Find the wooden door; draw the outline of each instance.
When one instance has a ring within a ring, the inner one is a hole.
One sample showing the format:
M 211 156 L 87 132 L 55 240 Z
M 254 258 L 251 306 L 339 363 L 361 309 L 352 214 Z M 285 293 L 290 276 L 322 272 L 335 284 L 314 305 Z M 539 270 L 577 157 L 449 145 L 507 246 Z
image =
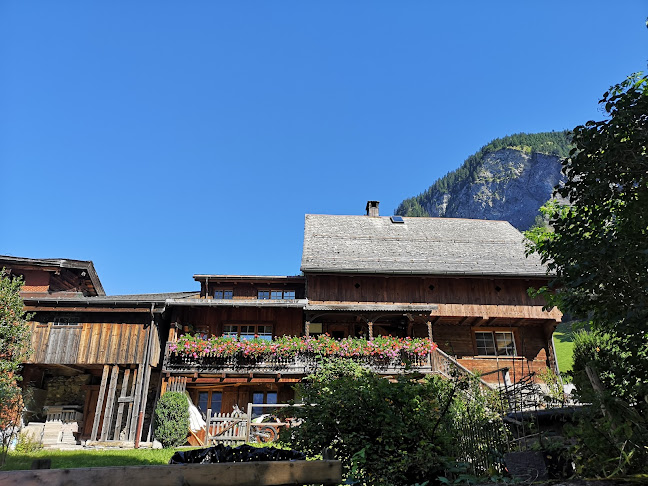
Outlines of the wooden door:
M 81 436 L 81 440 L 87 440 L 91 438 L 92 430 L 99 394 L 100 385 L 89 385 L 87 387 L 86 398 L 84 406 L 84 422 Z M 101 431 L 106 404 L 104 399 L 98 430 Z

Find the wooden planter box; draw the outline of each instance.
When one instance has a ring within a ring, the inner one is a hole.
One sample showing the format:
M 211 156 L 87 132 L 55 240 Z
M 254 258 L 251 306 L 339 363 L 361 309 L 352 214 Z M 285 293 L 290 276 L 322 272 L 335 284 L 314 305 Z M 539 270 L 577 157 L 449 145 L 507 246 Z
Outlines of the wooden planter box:
M 61 469 L 48 469 L 0 472 L 0 483 L 4 486 L 83 486 L 87 485 L 98 486 L 130 485 L 145 486 L 164 486 L 187 484 L 193 486 L 207 485 L 218 486 L 266 486 L 320 484 L 338 484 L 342 482 L 342 471 L 340 461 L 324 460 L 322 461 L 273 461 L 234 463 L 175 465 Z

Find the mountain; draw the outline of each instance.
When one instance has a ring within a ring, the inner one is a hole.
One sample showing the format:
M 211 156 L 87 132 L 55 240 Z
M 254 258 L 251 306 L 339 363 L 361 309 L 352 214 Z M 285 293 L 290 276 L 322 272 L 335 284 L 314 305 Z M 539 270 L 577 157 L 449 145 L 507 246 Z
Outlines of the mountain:
M 551 198 L 554 186 L 562 180 L 561 162 L 568 154 L 571 148 L 569 131 L 531 134 L 520 133 L 494 140 L 466 159 L 458 169 L 437 180 L 423 193 L 403 201 L 396 210 L 395 214 L 405 216 L 427 216 L 506 220 L 520 230 L 526 230 L 534 224 L 540 206 Z

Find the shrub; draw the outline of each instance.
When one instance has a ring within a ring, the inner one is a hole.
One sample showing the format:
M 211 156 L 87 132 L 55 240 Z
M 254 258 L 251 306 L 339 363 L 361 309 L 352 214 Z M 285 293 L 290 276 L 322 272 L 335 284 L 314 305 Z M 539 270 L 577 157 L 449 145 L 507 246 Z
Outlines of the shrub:
M 187 434 L 189 429 L 189 411 L 188 400 L 185 394 L 180 392 L 166 392 L 159 400 L 155 412 L 155 438 L 160 441 L 165 448 L 183 445 L 186 441 Z
M 39 450 L 43 449 L 43 445 L 40 441 L 36 439 L 32 433 L 24 432 L 24 431 L 19 434 L 15 448 L 15 452 L 27 454 L 39 451 Z
M 579 473 L 585 475 L 607 476 L 618 474 L 648 472 L 648 402 L 643 395 L 648 377 L 648 346 L 643 346 L 640 359 L 632 359 L 629 344 L 625 342 L 627 337 L 617 334 L 598 331 L 582 332 L 575 334 L 574 345 L 574 365 L 571 373 L 579 401 L 593 404 L 583 412 L 571 433 L 580 440 L 572 452 Z
M 337 359 L 324 363 L 317 372 L 297 387 L 306 406 L 289 408 L 285 413 L 304 419 L 301 426 L 284 431 L 280 440 L 312 456 L 321 453 L 323 448 L 330 448 L 336 457 L 342 461 L 348 480 L 370 485 L 408 485 L 433 480 L 445 473 L 446 457 L 452 449 L 456 391 L 461 387 L 467 388 L 463 382 L 444 380 L 436 376 L 402 375 L 394 382 L 369 371 L 350 360 Z

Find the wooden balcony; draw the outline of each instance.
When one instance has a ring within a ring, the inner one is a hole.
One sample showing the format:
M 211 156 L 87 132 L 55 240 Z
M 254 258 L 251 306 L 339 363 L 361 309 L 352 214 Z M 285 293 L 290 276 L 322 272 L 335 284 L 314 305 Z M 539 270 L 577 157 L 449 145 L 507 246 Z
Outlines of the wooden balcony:
M 184 374 L 239 374 L 244 375 L 252 373 L 257 374 L 307 375 L 316 371 L 321 358 L 315 354 L 301 353 L 291 357 L 269 356 L 255 357 L 238 355 L 234 356 L 222 356 L 211 354 L 195 357 L 170 351 L 170 343 L 167 343 L 163 365 L 163 372 L 177 375 Z M 422 356 L 402 353 L 398 358 L 357 357 L 352 359 L 377 373 L 387 375 L 403 373 L 408 371 L 429 374 L 437 374 L 447 377 L 459 375 L 473 375 L 468 369 L 459 364 L 456 360 L 437 348 L 432 352 Z

